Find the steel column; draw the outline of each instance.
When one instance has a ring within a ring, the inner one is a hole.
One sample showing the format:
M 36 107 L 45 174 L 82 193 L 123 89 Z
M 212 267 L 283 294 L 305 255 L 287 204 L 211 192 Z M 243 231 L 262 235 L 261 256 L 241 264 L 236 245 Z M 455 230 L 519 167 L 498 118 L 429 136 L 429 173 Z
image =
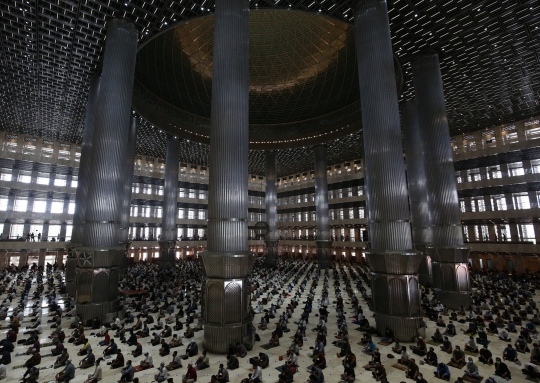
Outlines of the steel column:
M 176 220 L 178 208 L 177 199 L 178 201 L 178 181 L 180 148 L 179 141 L 177 137 L 170 136 L 167 141 L 167 147 L 165 169 L 165 176 L 163 196 L 162 227 L 161 239 L 159 243 L 160 249 L 160 257 L 159 262 L 160 268 L 167 268 L 173 266 L 175 261 L 175 250 L 177 237 Z
M 317 260 L 321 268 L 329 268 L 331 264 L 332 258 L 331 248 L 332 244 L 329 228 L 328 186 L 327 179 L 327 148 L 321 144 L 314 147 L 314 155 L 315 197 L 316 217 L 317 233 L 316 237 L 317 251 Z
M 77 313 L 85 320 L 95 317 L 107 321 L 120 314 L 121 308 L 118 303 L 118 285 L 119 273 L 118 269 L 125 251 L 120 245 L 120 224 L 124 194 L 125 178 L 125 156 L 127 152 L 131 112 L 131 105 L 138 35 L 133 23 L 123 19 L 113 19 L 108 24 L 102 74 L 99 95 L 96 105 L 96 114 L 91 171 L 88 178 L 88 188 L 84 230 L 82 238 L 82 247 L 76 248 L 77 264 Z
M 431 241 L 430 215 L 426 185 L 426 178 L 423 153 L 426 149 L 421 138 L 418 122 L 417 109 L 416 101 L 408 101 L 401 104 L 401 114 L 402 122 L 403 140 L 406 162 L 408 187 L 412 226 L 413 246 L 416 250 L 421 251 L 424 255 L 420 264 L 419 271 L 419 282 L 424 285 L 429 284 L 433 284 L 431 264 L 431 257 L 427 254 L 426 247 Z
M 68 255 L 66 261 L 66 290 L 71 296 L 75 296 L 76 290 L 76 273 L 77 261 L 75 252 L 75 248 L 81 245 L 85 217 L 88 188 L 88 179 L 92 164 L 92 155 L 95 120 L 96 118 L 96 106 L 99 90 L 101 77 L 97 76 L 93 76 L 90 80 L 89 94 L 87 100 L 86 113 L 78 175 L 78 181 L 75 199 L 75 206 L 73 218 L 73 228 L 71 241 L 66 248 Z M 46 239 L 45 232 L 42 237 Z
M 208 207 L 208 250 L 200 254 L 207 279 L 203 288 L 203 314 L 205 319 L 204 336 L 205 348 L 212 352 L 226 353 L 230 344 L 251 340 L 245 339 L 248 325 L 252 320 L 250 313 L 250 294 L 249 277 L 254 259 L 253 254 L 248 251 L 248 169 L 249 137 L 249 0 L 217 0 L 215 14 L 211 116 L 209 194 Z
M 265 197 L 265 211 L 266 221 L 269 227 L 269 231 L 265 238 L 265 241 L 267 253 L 266 252 L 265 262 L 270 265 L 277 266 L 278 262 L 278 255 L 279 237 L 277 231 L 277 184 L 276 153 L 273 151 L 266 151 L 265 154 L 266 161 L 265 176 L 266 180 Z
M 460 216 L 460 212 L 454 168 L 441 74 L 438 55 L 434 51 L 420 55 L 412 61 L 413 80 L 418 108 L 417 108 L 420 133 L 425 149 L 424 156 L 430 216 L 432 231 L 432 245 L 427 248 L 433 260 L 433 274 L 437 296 L 442 303 L 453 309 L 457 309 L 462 305 L 466 308 L 470 306 L 469 289 L 469 279 L 467 263 L 470 247 L 463 247 L 463 239 Z
M 375 306 L 376 325 L 379 332 L 383 334 L 386 326 L 393 330 L 396 337 L 403 341 L 412 339 L 419 334 L 418 324 L 422 315 L 419 303 L 420 297 L 417 272 L 422 255 L 412 249 L 412 242 L 409 218 L 408 200 L 394 63 L 390 33 L 387 4 L 385 0 L 356 0 L 354 4 L 355 32 L 360 87 L 365 158 L 365 185 L 367 210 L 372 250 L 365 252 L 372 269 L 372 281 L 373 301 L 385 302 Z M 398 308 L 389 307 L 388 301 L 393 302 L 401 302 Z

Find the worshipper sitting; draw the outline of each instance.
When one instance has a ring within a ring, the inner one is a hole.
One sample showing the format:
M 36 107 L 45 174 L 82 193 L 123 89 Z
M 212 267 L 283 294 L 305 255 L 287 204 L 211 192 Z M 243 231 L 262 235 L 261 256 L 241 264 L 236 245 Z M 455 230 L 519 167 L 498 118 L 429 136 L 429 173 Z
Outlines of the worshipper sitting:
M 449 341 L 448 336 L 444 336 L 444 339 L 442 344 L 440 347 L 441 350 L 449 354 L 453 353 L 452 352 L 452 343 Z
M 79 368 L 84 369 L 94 366 L 96 358 L 92 351 L 90 351 L 86 356 L 86 357 L 82 359 L 79 363 Z
M 433 336 L 432 335 L 432 340 L 436 341 L 434 342 L 442 343 L 443 341 L 443 336 L 439 329 L 437 328 Z
M 438 357 L 434 351 L 434 349 L 433 347 L 429 347 L 429 349 L 424 360 L 426 364 L 436 367 L 438 363 Z
M 469 356 L 466 364 L 465 367 L 464 375 L 466 376 L 470 376 L 475 378 L 479 378 L 479 371 L 478 366 L 474 363 L 473 358 Z
M 124 367 L 125 362 L 124 361 L 124 357 L 119 348 L 117 351 L 116 358 L 110 363 L 111 369 L 115 369 L 117 368 Z
M 117 382 L 132 382 L 133 380 L 135 371 L 131 360 L 128 360 L 125 366 L 122 368 L 121 373 L 121 377 L 119 381 Z
M 197 359 L 195 363 L 195 367 L 197 370 L 201 370 L 205 369 L 209 367 L 209 359 L 207 355 L 207 351 L 205 350 L 203 350 L 202 355 Z
M 427 351 L 427 347 L 425 342 L 421 336 L 419 337 L 418 337 L 416 342 L 416 346 L 410 346 L 411 349 L 413 353 L 418 355 L 422 356 L 426 355 Z
M 152 345 L 155 346 L 159 345 L 161 342 L 161 338 L 158 334 L 154 332 L 152 335 L 153 335 L 151 342 Z
M 396 339 L 395 342 L 394 346 L 392 347 L 392 351 L 396 353 L 401 353 L 402 347 L 400 344 L 399 339 Z
M 477 333 L 478 329 L 478 327 L 476 323 L 474 322 L 470 322 L 468 326 L 468 329 L 466 330 L 461 329 L 465 334 L 469 334 L 474 335 Z
M 32 357 L 25 362 L 23 366 L 29 368 L 37 365 L 41 363 L 41 355 L 39 351 L 35 349 L 32 350 L 33 354 Z
M 520 335 L 514 344 L 516 348 L 516 351 L 523 353 L 528 352 L 530 352 L 530 349 L 528 348 L 528 344 L 526 340 Z
M 392 343 L 393 339 L 393 332 L 390 328 L 386 327 L 384 336 L 381 338 L 381 342 L 390 343 Z
M 183 345 L 183 344 L 177 334 L 174 334 L 170 342 L 169 343 L 169 347 L 171 348 L 175 348 L 180 346 Z
M 398 363 L 399 363 L 406 366 L 410 362 L 410 358 L 411 359 L 406 347 L 404 346 L 402 346 L 401 355 L 400 354 L 400 359 L 398 359 Z
M 84 355 L 85 355 L 92 351 L 92 348 L 87 339 L 85 338 L 83 342 L 83 346 L 79 351 L 77 355 L 81 356 Z
M 540 346 L 538 343 L 534 343 L 533 346 L 533 350 L 531 351 L 530 358 L 530 363 L 534 363 L 535 364 L 540 365 Z
M 533 379 L 537 379 L 540 378 L 540 371 L 538 367 L 538 365 L 531 363 L 525 363 L 524 365 L 524 369 L 522 369 L 522 373 L 526 376 Z
M 55 377 L 56 382 L 70 382 L 75 376 L 75 367 L 72 363 L 72 361 L 70 357 L 67 362 L 66 366 L 63 371 L 59 372 Z
M 341 374 L 341 380 L 345 382 L 351 383 L 354 382 L 355 378 L 355 372 L 353 367 L 349 365 L 345 364 L 347 365 L 344 365 L 344 372 L 345 373 Z
M 461 350 L 459 346 L 456 346 L 452 354 L 451 362 L 456 365 L 461 367 L 461 366 L 465 365 L 465 355 L 463 351 Z
M 236 357 L 240 357 L 243 358 L 247 355 L 247 351 L 246 347 L 242 343 L 238 342 L 236 344 Z
M 487 334 L 483 330 L 479 330 L 477 334 L 479 336 L 475 339 L 478 344 L 487 345 L 489 342 L 487 338 Z
M 188 365 L 186 374 L 184 375 L 182 379 L 182 383 L 194 383 L 197 379 L 197 373 L 195 369 L 191 363 L 188 364 Z M 255 383 L 260 383 L 260 380 L 257 382 Z
M 446 327 L 445 335 L 454 336 L 456 335 L 456 330 L 455 326 L 452 321 L 451 319 Z
M 142 355 L 143 351 L 142 352 L 142 347 L 141 343 L 137 343 L 136 349 L 132 351 L 132 355 L 133 357 L 137 357 L 141 355 Z
M 105 348 L 103 352 L 104 356 L 113 355 L 117 353 L 118 349 L 118 347 L 114 339 L 111 339 L 109 346 Z
M 230 370 L 234 370 L 238 368 L 239 368 L 239 362 L 236 356 L 234 355 L 227 355 L 227 369 Z
M 499 376 L 507 380 L 511 380 L 511 375 L 510 371 L 505 363 L 500 360 L 502 359 L 498 357 L 496 358 L 495 367 L 495 375 Z
M 53 366 L 55 369 L 66 365 L 69 358 L 69 355 L 66 349 L 63 349 L 61 353 L 56 359 Z
M 171 363 L 166 366 L 167 370 L 174 370 L 182 367 L 182 364 L 180 356 L 179 356 L 177 351 L 174 351 L 172 357 L 173 355 L 173 361 L 172 359 Z
M 40 370 L 34 366 L 29 368 L 28 368 L 26 372 L 23 374 L 22 379 L 21 379 L 23 383 L 38 383 L 38 381 Z
M 140 366 L 142 370 L 146 369 L 154 367 L 153 366 L 153 357 L 147 352 L 145 352 L 144 355 L 144 359 L 140 362 Z
M 269 363 L 269 358 L 267 354 L 260 352 L 258 356 L 249 359 L 249 363 L 252 365 L 253 369 L 258 365 L 263 369 L 268 367 Z
M 517 351 L 513 348 L 511 344 L 508 344 L 506 348 L 504 349 L 503 354 L 503 360 L 507 360 L 512 362 L 516 362 L 518 358 L 517 357 Z
M 102 380 L 102 369 L 100 363 L 103 359 L 104 358 L 98 358 L 95 363 L 95 368 L 93 373 L 88 375 L 88 379 L 84 382 L 87 383 L 97 383 L 97 382 Z
M 317 356 L 314 358 L 313 359 L 313 365 L 307 368 L 310 370 L 310 368 L 316 367 L 322 369 L 326 368 L 326 360 L 325 356 L 323 352 L 319 352 Z
M 313 383 L 323 383 L 324 381 L 324 375 L 321 369 L 316 367 L 313 367 L 311 370 L 308 380 L 308 382 Z M 253 382 L 256 383 L 260 383 L 258 382 Z
M 439 316 L 436 322 L 436 326 L 438 327 L 442 327 L 445 328 L 446 326 L 446 324 L 443 318 L 441 317 L 443 316 Z
M 438 364 L 437 367 L 436 371 L 434 373 L 435 377 L 445 380 L 449 381 L 450 379 L 450 372 L 449 367 L 445 364 L 441 362 L 441 363 Z
M 405 376 L 410 379 L 415 380 L 416 380 L 417 377 L 419 372 L 419 368 L 417 364 L 416 365 L 415 360 L 413 357 L 407 365 L 407 371 L 405 372 Z
M 509 334 L 507 330 L 503 328 L 503 329 L 500 330 L 499 335 L 498 334 L 499 339 L 506 341 L 511 341 Z
M 184 333 L 184 337 L 187 338 L 192 338 L 194 336 L 194 332 L 193 328 L 191 328 L 189 324 L 188 324 Z
M 470 335 L 469 340 L 465 345 L 464 350 L 470 352 L 477 353 L 478 351 L 478 347 L 475 341 L 473 336 L 471 336 Z
M 229 375 L 228 370 L 224 368 L 223 364 L 220 364 L 219 367 L 217 374 L 211 376 L 211 383 L 225 383 L 229 382 Z M 290 382 L 285 382 L 287 383 L 291 383 L 292 381 Z
M 187 357 L 191 357 L 197 355 L 198 353 L 198 344 L 193 340 L 191 340 L 188 344 L 186 348 L 185 356 Z M 247 355 L 247 350 L 246 353 Z
M 372 353 L 376 348 L 376 343 L 372 340 L 370 340 L 366 345 L 363 350 L 363 352 L 369 355 L 373 354 Z
M 373 377 L 376 381 L 387 382 L 387 375 L 386 371 L 384 367 L 381 363 L 377 363 L 372 371 L 372 375 Z
M 278 376 L 278 383 L 292 383 L 294 379 L 294 377 L 293 373 L 290 368 L 282 368 L 279 375 Z M 210 383 L 223 383 L 217 380 Z

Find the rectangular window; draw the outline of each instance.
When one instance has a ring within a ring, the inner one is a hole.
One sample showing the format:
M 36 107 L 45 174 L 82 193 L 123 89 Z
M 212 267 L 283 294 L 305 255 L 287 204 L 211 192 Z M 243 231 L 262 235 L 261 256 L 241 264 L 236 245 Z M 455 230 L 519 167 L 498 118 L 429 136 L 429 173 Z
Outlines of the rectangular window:
M 75 206 L 75 202 L 70 202 L 68 208 L 68 214 L 74 214 Z
M 527 194 L 523 195 L 524 194 L 517 194 L 519 195 L 514 195 L 515 205 L 517 210 L 528 209 L 530 209 L 530 202 L 529 198 Z
M 14 202 L 14 206 L 13 210 L 19 212 L 26 212 L 28 201 L 29 200 L 25 197 L 16 197 Z
M 198 211 L 198 219 L 202 220 L 205 219 L 205 215 L 206 211 L 201 209 L 201 210 Z
M 6 173 L 2 172 L 1 174 L 0 172 L 0 181 L 11 181 L 12 179 L 12 174 L 10 173 Z
M 185 196 L 185 190 L 184 188 L 180 188 L 179 191 L 179 196 L 180 198 L 184 198 Z
M 0 211 L 6 211 L 7 209 L 8 201 L 8 197 L 0 197 Z
M 54 180 L 54 185 L 57 186 L 65 187 L 67 184 L 66 176 L 60 175 L 56 175 L 56 177 Z
M 162 218 L 162 207 L 156 207 L 155 210 L 155 217 L 158 218 Z
M 65 160 L 69 160 L 70 158 L 70 151 L 64 150 L 59 150 L 58 159 Z
M 465 205 L 465 201 L 463 200 L 461 200 L 459 201 L 460 205 L 460 210 L 462 213 L 466 211 Z
M 179 219 L 183 219 L 184 217 L 184 209 L 182 208 L 178 210 L 178 217 Z
M 71 240 L 73 228 L 73 225 L 66 225 L 66 236 L 65 241 L 67 241 Z
M 478 206 L 478 210 L 479 212 L 483 212 L 486 211 L 485 205 L 485 201 L 483 199 L 479 199 L 477 200 Z
M 53 148 L 43 147 L 41 151 L 41 156 L 45 158 L 52 158 L 53 152 Z
M 49 225 L 48 239 L 50 242 L 53 238 L 57 241 L 60 234 L 61 226 L 62 225 Z
M 51 213 L 56 214 L 61 214 L 63 213 L 64 201 L 62 200 L 53 200 L 51 207 Z
M 195 217 L 195 213 L 193 209 L 189 209 L 188 212 L 188 219 L 194 219 Z
M 71 187 L 76 188 L 77 188 L 78 184 L 78 177 L 74 177 L 76 176 L 72 177 L 71 186 Z
M 195 190 L 193 189 L 189 189 L 189 198 L 196 198 L 195 195 Z
M 23 237 L 24 229 L 24 224 L 12 224 L 11 227 L 10 238 L 14 239 Z
M 49 185 L 49 175 L 44 173 L 38 173 L 38 174 L 37 178 L 36 183 L 42 185 Z
M 45 213 L 46 211 L 46 200 L 44 199 L 35 199 L 34 202 L 33 208 L 33 212 L 38 213 Z
M 18 182 L 25 183 L 30 183 L 31 181 L 31 176 L 30 172 L 20 172 Z

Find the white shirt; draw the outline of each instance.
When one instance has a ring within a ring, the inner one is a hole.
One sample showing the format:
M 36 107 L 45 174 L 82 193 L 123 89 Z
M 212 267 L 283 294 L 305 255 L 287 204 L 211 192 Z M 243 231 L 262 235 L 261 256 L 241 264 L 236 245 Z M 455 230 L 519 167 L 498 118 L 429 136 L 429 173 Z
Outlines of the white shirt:
M 98 381 L 102 379 L 102 369 L 101 365 L 97 365 L 94 372 L 90 377 L 90 378 L 95 379 L 99 380 Z
M 144 360 L 145 363 L 150 363 L 148 364 L 153 365 L 153 357 L 149 354 Z
M 257 378 L 262 379 L 262 370 L 260 366 L 257 366 L 252 375 L 251 379 L 253 380 Z
M 166 367 L 162 367 L 158 375 L 159 376 L 166 377 L 167 375 L 167 371 Z
M 0 364 L 0 379 L 3 379 L 7 377 L 7 370 L 5 365 L 4 364 Z

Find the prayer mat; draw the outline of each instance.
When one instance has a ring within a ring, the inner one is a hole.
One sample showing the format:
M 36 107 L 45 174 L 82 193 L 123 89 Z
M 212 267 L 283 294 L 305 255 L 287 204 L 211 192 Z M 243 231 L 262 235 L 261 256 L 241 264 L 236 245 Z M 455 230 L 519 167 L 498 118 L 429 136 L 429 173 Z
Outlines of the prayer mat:
M 187 355 L 184 355 L 180 356 L 182 360 L 187 360 L 189 357 Z
M 536 383 L 540 382 L 540 379 L 539 378 L 535 378 L 528 376 L 527 376 L 524 378 L 528 381 L 529 381 L 538 382 Z
M 41 344 L 41 348 L 53 346 L 55 344 L 52 342 L 47 342 L 49 343 L 45 343 Z
M 402 371 L 407 371 L 408 368 L 405 366 L 401 364 L 397 363 L 396 363 L 391 366 Z
M 441 342 L 437 342 L 433 340 L 430 340 L 426 341 L 426 344 L 433 345 L 438 346 L 436 345 L 441 345 Z
M 51 353 L 49 354 L 42 355 L 42 358 L 45 357 L 55 356 Z
M 15 357 L 26 355 L 26 353 L 24 352 L 20 353 L 15 354 Z
M 266 350 L 273 349 L 271 348 L 279 347 L 279 345 L 275 345 L 265 344 L 266 345 L 261 345 L 262 348 Z
M 465 354 L 468 355 L 477 357 L 479 354 L 480 353 L 476 353 L 468 351 L 464 351 Z
M 274 368 L 280 372 L 282 371 L 283 366 L 279 366 L 279 367 Z
M 20 366 L 16 366 L 12 367 L 12 370 L 23 368 L 25 368 L 25 366 L 23 365 L 18 365 Z
M 479 378 L 475 378 L 471 376 L 463 376 L 463 380 L 468 382 L 475 383 L 480 383 L 483 379 L 483 377 L 479 376 L 477 377 Z
M 49 365 L 47 366 L 39 367 L 39 370 L 50 369 L 48 368 L 53 368 L 53 365 Z
M 392 344 L 393 343 L 385 342 L 381 342 L 383 341 L 379 342 L 379 345 L 384 346 L 388 346 Z
M 448 362 L 448 366 L 459 369 L 463 369 L 465 366 L 465 364 L 457 364 L 452 362 Z
M 147 369 L 153 368 L 153 366 L 150 367 L 145 369 L 146 368 L 141 367 L 141 365 L 136 365 L 138 366 L 134 366 L 134 370 L 135 372 L 139 372 Z
M 371 370 L 375 368 L 375 366 L 373 365 L 367 364 L 361 368 L 364 368 L 362 369 Z

